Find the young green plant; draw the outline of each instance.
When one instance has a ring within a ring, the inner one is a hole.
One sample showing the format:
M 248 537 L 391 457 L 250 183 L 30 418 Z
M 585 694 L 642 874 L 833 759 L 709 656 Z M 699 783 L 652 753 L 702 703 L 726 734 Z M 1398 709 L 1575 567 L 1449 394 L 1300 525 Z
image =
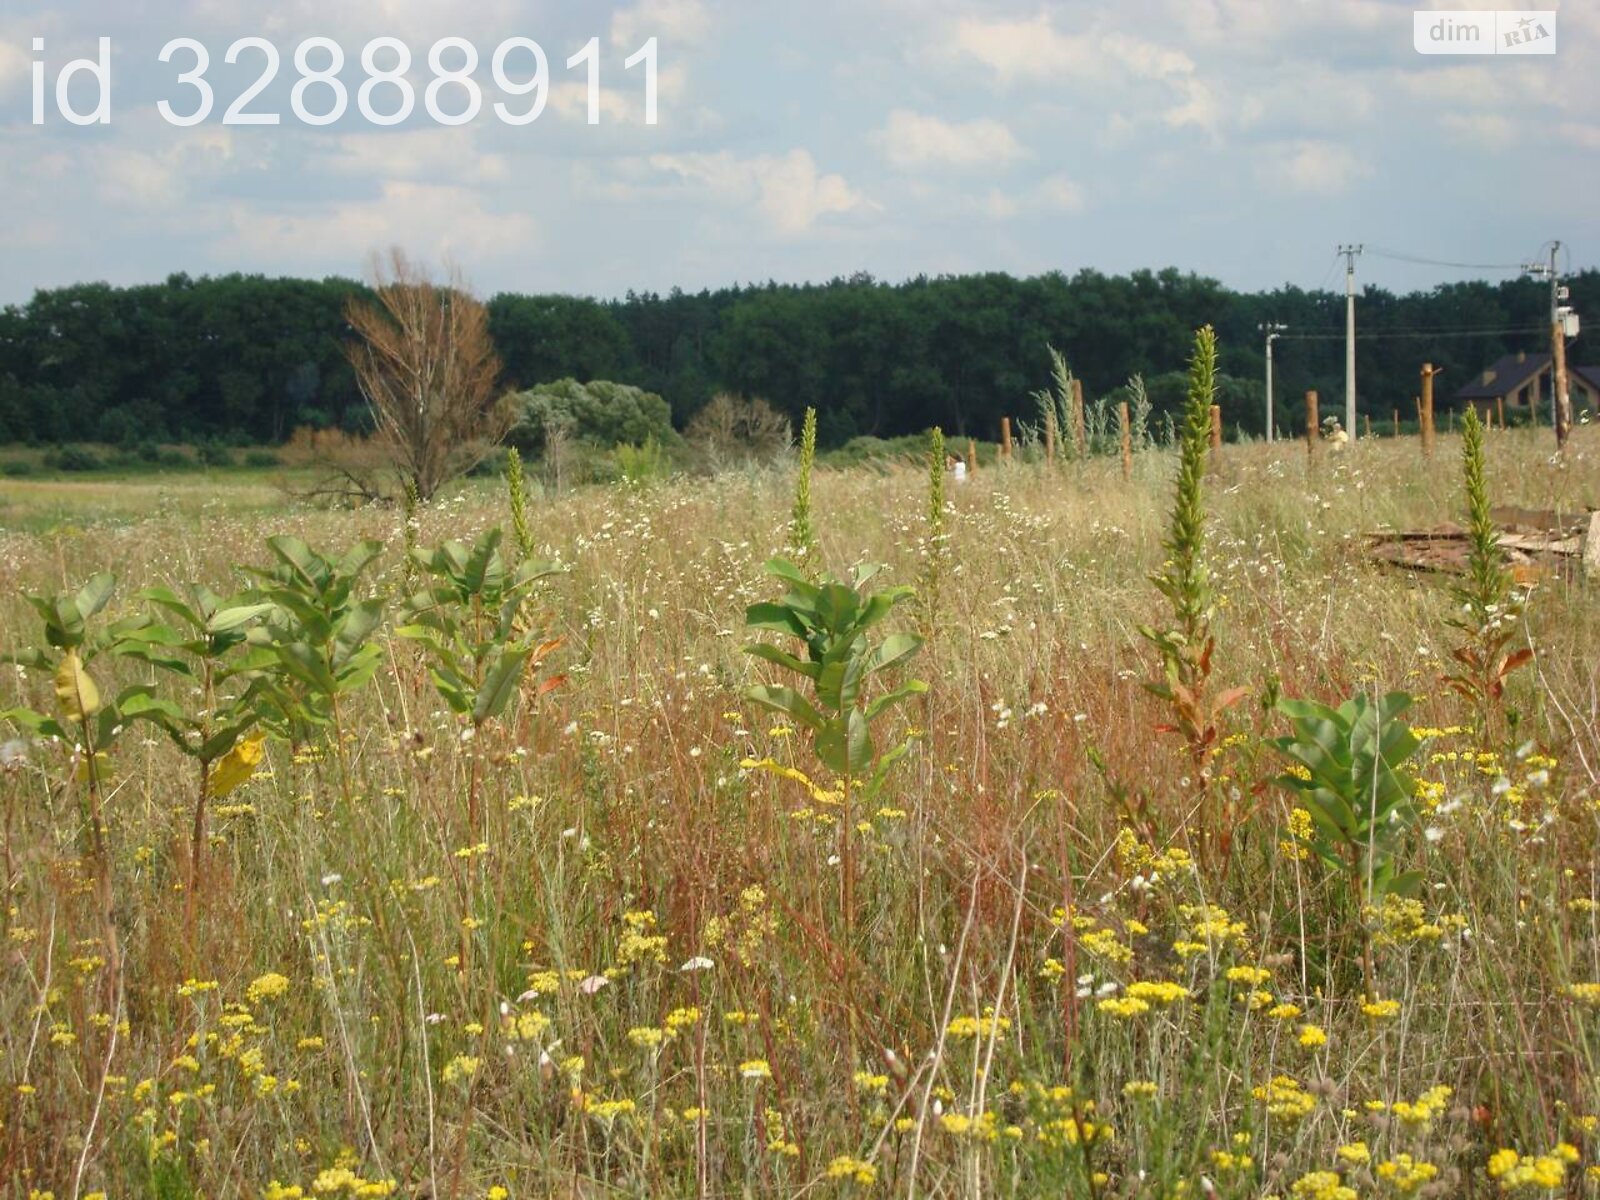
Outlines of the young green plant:
M 840 901 L 847 937 L 853 928 L 855 871 L 853 801 L 859 785 L 868 799 L 878 793 L 889 770 L 910 749 L 910 738 L 880 756 L 872 732 L 873 722 L 901 701 L 927 691 L 927 684 L 913 678 L 872 696 L 874 678 L 912 658 L 924 643 L 916 634 L 895 633 L 874 644 L 869 635 L 915 592 L 907 586 L 865 590 L 880 568 L 860 566 L 849 584 L 828 576 L 813 584 L 794 563 L 777 557 L 766 564 L 767 573 L 788 585 L 782 599 L 748 607 L 747 628 L 790 635 L 800 643 L 801 656 L 767 642 L 747 644 L 744 651 L 783 669 L 804 683 L 809 696 L 789 685 L 757 685 L 745 693 L 748 700 L 785 716 L 810 735 L 817 759 L 841 781 L 841 809 L 838 830 L 841 876 Z
M 55 700 L 55 713 L 43 713 L 27 707 L 16 707 L 0 712 L 0 720 L 9 721 L 65 750 L 67 757 L 66 783 L 82 785 L 79 795 L 103 947 L 108 968 L 106 978 L 111 994 L 120 986 L 122 959 L 115 914 L 112 858 L 105 816 L 106 791 L 112 745 L 133 719 L 146 713 L 155 702 L 148 687 L 140 684 L 123 689 L 112 701 L 105 700 L 88 667 L 144 623 L 145 618 L 133 617 L 91 628 L 90 621 L 101 613 L 113 594 L 116 580 L 107 572 L 95 574 L 77 592 L 25 597 L 42 619 L 45 645 L 5 656 L 7 661 L 51 675 Z
M 196 765 L 197 781 L 191 827 L 189 879 L 185 899 L 186 924 L 192 937 L 206 841 L 207 805 L 246 782 L 263 756 L 264 738 L 246 736 L 258 719 L 255 682 L 230 692 L 228 685 L 244 675 L 244 655 L 250 627 L 273 611 L 273 605 L 240 596 L 224 599 L 202 585 L 193 585 L 186 599 L 165 586 L 148 589 L 140 595 L 177 620 L 179 627 L 152 621 L 132 630 L 115 645 L 117 654 L 139 660 L 180 678 L 199 692 L 199 708 L 192 713 L 172 700 L 150 697 L 139 715 L 160 727 L 175 747 Z
M 1274 781 L 1295 794 L 1312 819 L 1305 847 L 1345 879 L 1352 899 L 1361 912 L 1381 904 L 1385 895 L 1414 896 L 1424 880 L 1420 872 L 1399 870 L 1399 857 L 1420 818 L 1414 802 L 1419 782 L 1406 765 L 1424 744 L 1400 716 L 1414 703 L 1411 695 L 1393 691 L 1373 701 L 1361 693 L 1334 709 L 1310 700 L 1279 699 L 1276 709 L 1290 720 L 1292 733 L 1271 743 L 1295 765 Z M 1376 996 L 1370 937 L 1363 933 L 1363 970 L 1368 996 Z
M 452 712 L 471 723 L 475 744 L 485 723 L 500 716 L 518 690 L 525 672 L 538 667 L 561 643 L 561 639 L 539 640 L 531 633 L 518 634 L 521 611 L 535 582 L 557 572 L 555 565 L 526 559 L 513 569 L 508 566 L 500 552 L 501 529 L 488 529 L 471 547 L 455 540 L 413 552 L 415 563 L 428 579 L 427 586 L 405 601 L 396 635 L 417 642 L 427 651 L 430 675 L 435 687 Z M 474 840 L 482 837 L 479 751 L 472 755 L 467 816 Z M 560 684 L 560 675 L 541 680 L 536 693 L 543 695 Z
M 293 536 L 274 536 L 266 543 L 278 561 L 271 567 L 251 570 L 263 583 L 257 598 L 274 606 L 270 617 L 247 634 L 252 648 L 243 668 L 262 673 L 255 695 L 260 724 L 299 747 L 325 728 L 329 729 L 345 801 L 351 799 L 339 700 L 370 681 L 382 658 L 382 648 L 371 639 L 382 621 L 382 601 L 374 597 L 356 598 L 355 591 L 361 576 L 382 550 L 376 541 L 362 541 L 337 559 L 325 556 Z
M 1471 705 L 1479 736 L 1490 736 L 1503 703 L 1506 677 L 1533 658 L 1533 651 L 1526 646 L 1513 649 L 1521 607 L 1498 540 L 1500 534 L 1493 519 L 1486 477 L 1482 427 L 1475 408 L 1468 406 L 1462 425 L 1462 460 L 1470 545 L 1465 580 L 1451 590 L 1462 614 L 1446 622 L 1464 635 L 1464 642 L 1451 652 L 1460 670 L 1445 676 L 1445 682 Z

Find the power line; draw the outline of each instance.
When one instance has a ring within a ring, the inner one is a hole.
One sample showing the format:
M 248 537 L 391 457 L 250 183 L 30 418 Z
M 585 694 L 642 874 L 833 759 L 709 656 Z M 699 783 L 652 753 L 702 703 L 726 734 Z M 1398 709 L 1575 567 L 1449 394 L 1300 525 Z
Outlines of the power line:
M 1392 330 L 1356 333 L 1357 340 L 1392 338 L 1431 338 L 1511 336 L 1543 334 L 1547 331 L 1541 327 L 1460 329 L 1455 328 Z M 1345 332 L 1314 332 L 1310 333 L 1286 333 L 1278 335 L 1282 340 L 1337 340 L 1346 337 Z
M 1408 263 L 1466 270 L 1499 270 L 1517 272 L 1522 270 L 1522 264 L 1504 264 L 1472 263 L 1433 259 L 1378 247 L 1368 246 L 1366 252 L 1380 257 Z

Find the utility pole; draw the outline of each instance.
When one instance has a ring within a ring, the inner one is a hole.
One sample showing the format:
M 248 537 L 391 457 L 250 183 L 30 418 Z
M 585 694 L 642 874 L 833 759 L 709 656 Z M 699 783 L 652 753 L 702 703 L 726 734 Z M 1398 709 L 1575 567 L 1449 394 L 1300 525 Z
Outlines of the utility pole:
M 1570 433 L 1571 421 L 1571 410 L 1565 351 L 1566 329 L 1566 314 L 1561 305 L 1565 290 L 1561 285 L 1558 269 L 1558 254 L 1561 244 L 1558 240 L 1550 243 L 1549 262 L 1526 264 L 1523 269 L 1529 274 L 1548 277 L 1550 287 L 1550 305 L 1552 380 L 1552 422 L 1556 435 L 1558 450 L 1563 449 Z
M 1356 422 L 1356 374 L 1354 258 L 1364 252 L 1363 244 L 1341 244 L 1336 252 L 1346 257 L 1346 289 L 1347 311 L 1346 348 L 1346 431 L 1353 439 Z
M 1273 374 L 1273 342 L 1288 328 L 1285 324 L 1267 323 L 1258 325 L 1258 329 L 1265 334 L 1265 403 L 1266 439 L 1268 443 L 1275 442 Z

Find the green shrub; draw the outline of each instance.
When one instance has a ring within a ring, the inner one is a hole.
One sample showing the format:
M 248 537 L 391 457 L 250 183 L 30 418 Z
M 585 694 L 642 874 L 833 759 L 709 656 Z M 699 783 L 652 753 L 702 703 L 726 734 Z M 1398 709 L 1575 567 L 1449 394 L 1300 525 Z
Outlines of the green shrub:
M 202 465 L 208 467 L 232 466 L 234 462 L 233 452 L 223 439 L 204 439 L 195 444 L 195 454 L 197 461 Z
M 101 470 L 107 465 L 99 455 L 87 447 L 70 444 L 48 452 L 44 455 L 44 463 L 49 468 L 65 472 L 85 472 Z
M 606 381 L 582 383 L 570 378 L 536 387 L 510 397 L 517 416 L 506 440 L 524 453 L 542 451 L 552 433 L 559 431 L 574 439 L 608 447 L 624 444 L 640 447 L 652 438 L 664 447 L 675 446 L 680 440 L 672 426 L 669 403 L 659 395 L 633 386 Z
M 246 452 L 243 457 L 243 463 L 246 467 L 257 468 L 272 468 L 281 465 L 281 461 L 278 455 L 273 451 L 261 449 L 254 449 Z
M 6 477 L 17 478 L 28 476 L 35 473 L 35 466 L 31 461 L 17 459 L 0 462 L 0 474 Z

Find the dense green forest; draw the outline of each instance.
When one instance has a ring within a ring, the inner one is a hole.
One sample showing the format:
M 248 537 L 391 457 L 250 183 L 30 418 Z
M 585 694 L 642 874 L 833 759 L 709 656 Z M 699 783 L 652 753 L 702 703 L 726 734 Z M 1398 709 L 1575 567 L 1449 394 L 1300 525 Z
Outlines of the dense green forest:
M 1288 286 L 1268 293 L 1237 293 L 1210 279 L 1169 269 L 1112 277 L 1090 270 L 1020 279 L 998 273 L 886 283 L 861 275 L 817 285 L 759 285 L 690 293 L 632 294 L 616 301 L 504 293 L 488 302 L 507 385 L 526 387 L 569 376 L 632 383 L 665 396 L 679 426 L 720 389 L 763 398 L 793 417 L 815 405 L 822 442 L 835 446 L 857 435 L 895 436 L 938 424 L 958 435 L 994 437 L 1001 415 L 1031 416 L 1030 393 L 1050 383 L 1049 344 L 1061 349 L 1092 398 L 1143 375 L 1158 415 L 1176 406 L 1193 328 L 1210 322 L 1222 345 L 1221 399 L 1229 429 L 1263 430 L 1263 321 L 1291 327 L 1275 349 L 1280 430 L 1299 428 L 1299 395 L 1314 387 L 1337 404 L 1343 397 L 1343 295 Z M 364 288 L 356 281 L 174 276 L 162 283 L 122 288 L 92 283 L 38 292 L 29 303 L 0 310 L 0 442 L 280 441 L 298 426 L 362 428 L 367 413 L 344 355 L 344 305 Z M 1403 295 L 1367 287 L 1358 300 L 1360 408 L 1380 421 L 1410 408 L 1421 361 L 1444 364 L 1443 398 L 1503 352 L 1544 347 L 1549 289 L 1534 280 L 1466 282 Z M 1600 272 L 1588 270 L 1570 280 L 1577 307 L 1600 292 Z

